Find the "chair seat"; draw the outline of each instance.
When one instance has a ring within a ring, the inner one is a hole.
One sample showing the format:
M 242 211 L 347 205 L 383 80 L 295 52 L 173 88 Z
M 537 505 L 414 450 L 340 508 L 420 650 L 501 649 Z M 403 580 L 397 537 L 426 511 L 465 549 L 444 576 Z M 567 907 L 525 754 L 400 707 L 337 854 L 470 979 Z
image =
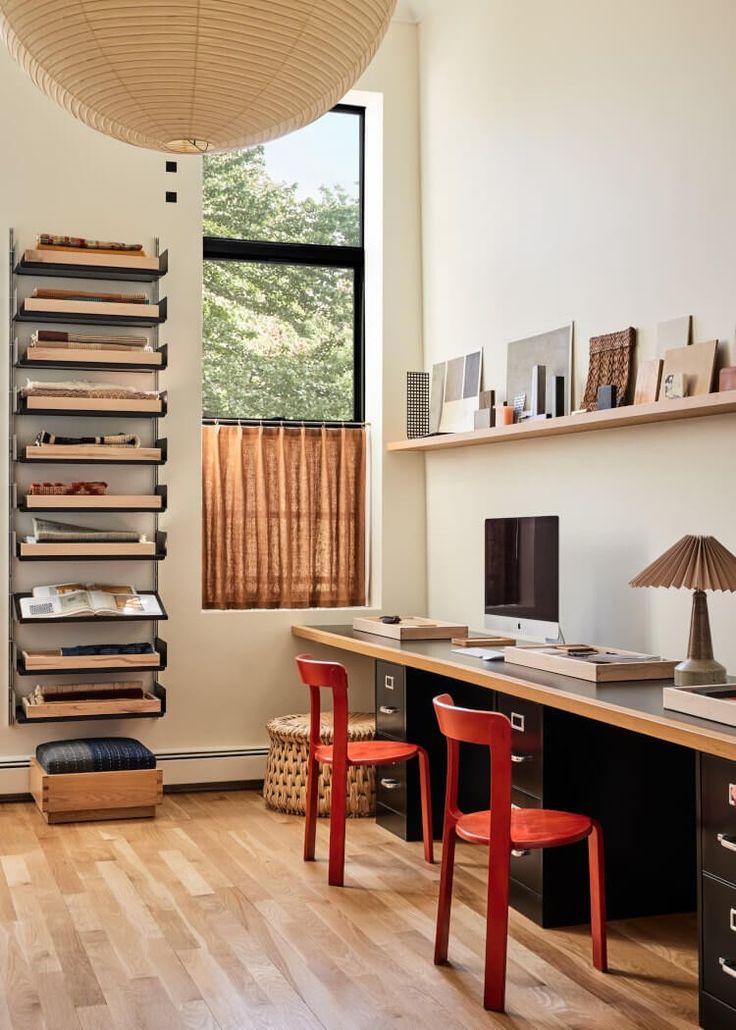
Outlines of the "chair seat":
M 416 745 L 391 741 L 383 741 L 349 742 L 347 748 L 349 765 L 358 765 L 388 764 L 405 761 L 416 756 L 418 749 Z M 315 749 L 315 757 L 319 763 L 333 763 L 333 745 L 321 745 Z
M 511 809 L 511 835 L 512 847 L 520 849 L 529 849 L 559 846 L 574 843 L 587 837 L 592 830 L 592 821 L 587 816 L 553 810 L 535 809 Z M 461 815 L 455 828 L 458 836 L 472 844 L 489 844 L 490 811 L 486 810 Z

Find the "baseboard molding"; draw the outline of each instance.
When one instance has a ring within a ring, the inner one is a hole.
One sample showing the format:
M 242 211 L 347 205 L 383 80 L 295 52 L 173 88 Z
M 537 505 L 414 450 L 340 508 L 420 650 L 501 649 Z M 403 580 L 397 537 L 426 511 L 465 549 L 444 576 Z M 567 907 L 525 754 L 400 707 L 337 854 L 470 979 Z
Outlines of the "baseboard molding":
M 163 751 L 156 753 L 157 760 L 164 773 L 164 791 L 177 791 L 247 789 L 255 789 L 263 783 L 268 747 Z M 29 757 L 14 757 L 0 758 L 0 802 L 28 800 L 28 777 Z

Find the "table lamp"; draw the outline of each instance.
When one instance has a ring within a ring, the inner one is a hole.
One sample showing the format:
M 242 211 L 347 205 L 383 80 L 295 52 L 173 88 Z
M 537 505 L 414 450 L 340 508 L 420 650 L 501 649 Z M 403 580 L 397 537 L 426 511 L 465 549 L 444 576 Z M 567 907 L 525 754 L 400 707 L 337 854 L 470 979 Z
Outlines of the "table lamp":
M 670 587 L 693 589 L 693 602 L 687 658 L 674 669 L 675 686 L 688 686 L 726 682 L 726 668 L 714 660 L 712 646 L 707 603 L 706 590 L 736 591 L 736 557 L 713 537 L 686 535 L 629 582 L 632 587 Z

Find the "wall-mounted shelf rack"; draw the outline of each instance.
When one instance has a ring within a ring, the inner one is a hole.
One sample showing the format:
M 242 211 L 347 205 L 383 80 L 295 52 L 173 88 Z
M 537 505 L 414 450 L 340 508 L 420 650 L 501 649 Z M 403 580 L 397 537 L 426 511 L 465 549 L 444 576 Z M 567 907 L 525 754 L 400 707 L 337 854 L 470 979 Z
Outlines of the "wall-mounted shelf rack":
M 161 398 L 127 400 L 116 398 L 83 398 L 36 396 L 24 397 L 18 396 L 15 411 L 16 416 L 35 416 L 105 418 L 161 418 L 167 414 L 167 399 L 165 393 Z
M 158 592 L 158 566 L 166 556 L 166 534 L 159 530 L 159 515 L 168 508 L 168 492 L 159 482 L 159 469 L 167 461 L 167 440 L 159 438 L 159 419 L 167 414 L 168 398 L 159 388 L 159 373 L 168 366 L 168 347 L 159 345 L 159 326 L 167 320 L 167 300 L 159 296 L 159 280 L 168 270 L 168 252 L 160 253 L 155 239 L 152 256 L 121 251 L 109 253 L 42 248 L 27 250 L 16 260 L 14 236 L 11 230 L 9 271 L 9 435 L 11 443 L 9 490 L 11 521 L 9 536 L 9 684 L 7 700 L 10 724 L 160 718 L 166 713 L 166 691 L 156 678 L 167 666 L 167 646 L 159 636 L 158 624 L 168 618 Z M 124 562 L 126 580 L 137 585 L 141 611 L 125 615 L 48 615 L 53 606 L 41 604 L 42 617 L 27 616 L 30 585 L 80 581 L 78 566 L 85 569 L 84 580 L 105 586 L 105 575 L 94 570 L 95 563 Z M 31 515 L 81 513 L 102 517 L 84 521 L 105 532 L 117 527 L 108 514 L 125 514 L 117 524 L 134 533 L 131 541 L 33 540 Z M 32 370 L 36 380 L 83 378 L 101 389 L 84 391 L 98 393 L 117 380 L 108 373 L 134 374 L 141 384 L 139 397 L 59 396 L 22 395 L 21 370 Z M 143 655 L 60 655 L 60 636 L 71 649 L 89 642 L 87 627 L 100 623 L 109 626 L 109 640 L 130 644 L 127 623 L 137 623 L 132 639 L 152 644 L 153 650 Z M 120 467 L 114 478 L 116 494 L 31 494 L 31 478 L 76 483 L 85 479 L 84 466 Z M 39 676 L 51 687 L 69 684 L 69 677 L 79 675 L 83 684 L 106 684 L 104 690 L 76 692 L 61 699 L 54 690 L 45 701 L 36 705 L 27 696 Z M 95 438 L 111 433 L 120 438 L 134 438 L 140 446 L 93 444 L 34 444 L 34 437 L 50 430 L 60 439 Z M 40 289 L 51 278 L 93 281 L 88 285 L 79 282 L 79 292 Z M 126 287 L 109 290 L 104 281 L 151 284 L 136 298 Z M 66 326 L 104 326 L 102 333 L 82 332 L 70 346 Z M 32 336 L 25 323 L 58 326 L 60 331 Z M 79 418 L 100 423 L 82 431 L 65 428 Z M 45 369 L 91 373 L 51 377 L 37 374 Z M 28 466 L 59 466 L 53 472 L 33 475 Z M 140 339 L 131 341 L 131 332 L 115 332 L 116 327 L 133 327 Z M 129 473 L 135 466 L 147 466 L 147 475 Z M 124 689 L 126 684 L 144 687 L 136 692 Z M 18 443 L 17 428 L 22 427 L 23 446 Z M 105 429 L 111 418 L 123 423 Z M 41 277 L 35 289 L 30 277 Z
M 16 322 L 51 323 L 67 325 L 91 325 L 111 327 L 126 327 L 152 328 L 165 322 L 167 317 L 167 299 L 163 298 L 154 305 L 138 305 L 83 301 L 44 301 L 44 308 L 40 308 L 33 297 L 23 301 L 13 317 Z M 118 310 L 123 307 L 128 308 L 141 307 L 139 313 L 133 311 L 122 313 Z
M 108 542 L 104 543 L 90 542 L 43 542 L 39 543 L 17 540 L 15 551 L 17 560 L 25 562 L 30 561 L 71 562 L 102 561 L 160 561 L 166 558 L 166 534 L 156 531 L 154 540 L 147 542 Z
M 14 267 L 14 274 L 47 277 L 95 279 L 152 283 L 168 272 L 168 250 L 154 257 L 136 257 L 126 251 L 116 254 L 91 252 L 81 255 L 77 252 L 52 251 L 39 249 L 26 250 Z
M 30 668 L 21 652 L 16 652 L 15 665 L 18 674 L 22 676 L 37 677 L 52 675 L 75 675 L 79 674 L 145 672 L 160 672 L 166 670 L 168 653 L 166 642 L 157 636 L 153 642 L 154 652 L 144 656 L 139 654 L 121 655 L 67 656 L 44 655 L 34 661 L 29 651 Z
M 29 724 L 59 722 L 98 721 L 104 721 L 125 719 L 162 718 L 166 712 L 166 689 L 155 680 L 150 689 L 150 694 L 159 701 L 159 706 L 157 710 L 116 712 L 101 714 L 79 715 L 65 715 L 29 717 L 23 705 L 22 701 L 17 695 L 15 690 L 11 690 L 11 702 L 14 708 L 15 722 L 22 724 Z
M 22 455 L 15 459 L 20 463 L 34 464 L 117 465 L 165 465 L 167 458 L 167 439 L 157 439 L 152 447 L 139 447 L 96 445 L 26 445 Z
M 33 596 L 30 592 L 13 593 L 13 608 L 16 623 L 24 625 L 65 625 L 75 623 L 86 623 L 90 624 L 111 623 L 122 625 L 132 622 L 154 622 L 167 620 L 168 616 L 162 603 L 157 591 L 138 591 L 139 596 L 144 600 L 149 597 L 155 598 L 160 610 L 160 614 L 151 614 L 147 613 L 122 615 L 88 615 L 28 617 L 22 615 L 20 602 L 24 598 Z
M 45 348 L 41 346 L 28 347 L 21 358 L 16 357 L 15 367 L 21 369 L 73 369 L 79 371 L 161 371 L 167 368 L 168 360 L 168 344 L 150 351 L 111 351 L 106 354 L 95 352 L 98 356 L 93 360 L 89 359 L 90 351 L 85 349 L 78 350 L 63 348 Z
M 116 495 L 112 494 L 94 495 L 61 495 L 25 494 L 20 502 L 15 505 L 17 511 L 35 514 L 58 512 L 74 513 L 89 512 L 107 513 L 162 512 L 167 510 L 168 494 L 166 485 L 158 485 L 153 494 L 131 495 Z M 14 495 L 17 503 L 17 489 L 14 488 Z
M 584 413 L 543 420 L 531 420 L 519 424 L 469 432 L 426 437 L 388 443 L 387 450 L 391 452 L 429 452 L 457 448 L 516 442 L 538 438 L 560 436 L 726 414 L 736 412 L 736 390 L 693 397 Z

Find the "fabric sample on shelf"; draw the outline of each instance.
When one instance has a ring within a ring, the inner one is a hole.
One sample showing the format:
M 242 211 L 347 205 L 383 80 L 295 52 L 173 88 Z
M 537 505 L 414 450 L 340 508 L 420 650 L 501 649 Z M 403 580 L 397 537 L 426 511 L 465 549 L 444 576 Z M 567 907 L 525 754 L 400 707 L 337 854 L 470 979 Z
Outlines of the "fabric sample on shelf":
M 36 396 L 41 397 L 49 397 L 129 399 L 160 399 L 159 391 L 151 390 L 141 390 L 121 384 L 92 382 L 83 380 L 74 380 L 58 382 L 42 382 L 26 380 L 26 384 L 19 391 L 22 397 Z
M 64 657 L 73 657 L 107 655 L 123 655 L 128 654 L 139 655 L 155 653 L 153 646 L 149 641 L 140 643 L 108 644 L 93 644 L 66 646 L 60 647 L 60 654 Z
M 107 542 L 134 543 L 145 542 L 145 535 L 133 530 L 109 530 L 64 523 L 33 517 L 33 535 L 37 543 L 66 542 Z
M 152 349 L 146 336 L 106 334 L 99 335 L 51 330 L 38 330 L 32 334 L 29 346 L 34 347 L 40 346 L 50 348 L 129 350 Z
M 32 482 L 27 491 L 28 495 L 39 496 L 105 495 L 108 483 L 100 481 L 78 481 L 69 483 L 55 482 Z
M 114 293 L 98 291 L 87 291 L 38 287 L 33 290 L 32 296 L 37 299 L 58 300 L 64 301 L 71 300 L 112 303 L 146 304 L 149 300 L 145 293 Z
M 149 749 L 135 739 L 122 737 L 110 738 L 99 738 L 53 741 L 39 745 L 36 749 L 36 759 L 48 774 L 121 770 L 156 767 L 156 757 Z
M 35 446 L 48 445 L 95 445 L 140 447 L 141 443 L 140 437 L 134 434 L 120 433 L 100 436 L 72 437 L 61 436 L 45 431 L 40 431 L 34 441 Z
M 37 236 L 38 245 L 44 247 L 60 247 L 84 250 L 106 250 L 142 253 L 143 249 L 141 243 L 130 244 L 112 241 L 102 241 L 73 236 L 42 233 Z
M 598 388 L 603 385 L 614 385 L 616 389 L 616 405 L 620 406 L 626 404 L 631 372 L 632 355 L 636 342 L 636 331 L 632 326 L 624 330 L 591 338 L 589 342 L 589 367 L 582 408 L 588 411 L 598 410 L 597 396 Z

